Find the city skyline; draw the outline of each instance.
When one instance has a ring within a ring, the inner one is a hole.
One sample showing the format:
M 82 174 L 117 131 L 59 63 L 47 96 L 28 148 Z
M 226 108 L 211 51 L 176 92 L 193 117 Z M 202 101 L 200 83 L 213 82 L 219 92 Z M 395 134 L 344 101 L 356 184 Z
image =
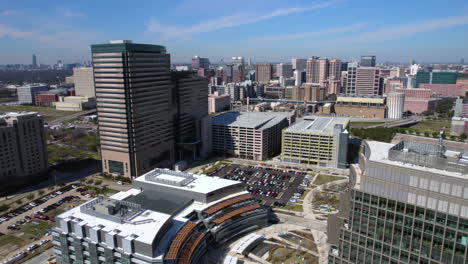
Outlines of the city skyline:
M 317 56 L 342 59 L 346 61 L 359 60 L 360 55 L 376 54 L 378 64 L 386 61 L 406 63 L 412 59 L 422 63 L 437 62 L 457 62 L 468 56 L 468 36 L 462 33 L 468 29 L 468 5 L 461 1 L 454 1 L 449 5 L 435 1 L 423 2 L 408 2 L 396 1 L 387 6 L 369 1 L 295 1 L 286 3 L 278 1 L 268 1 L 221 3 L 209 0 L 203 1 L 186 0 L 167 3 L 148 3 L 130 8 L 122 1 L 113 2 L 112 7 L 103 2 L 89 5 L 85 2 L 71 4 L 58 2 L 38 3 L 31 1 L 11 3 L 0 10 L 1 64 L 31 64 L 31 54 L 36 54 L 38 63 L 50 64 L 60 59 L 66 62 L 89 61 L 89 45 L 112 39 L 131 39 L 138 43 L 150 43 L 170 47 L 169 53 L 176 54 L 171 61 L 176 63 L 189 62 L 193 55 L 208 57 L 212 63 L 218 63 L 222 58 L 226 62 L 233 56 L 252 57 L 254 62 L 286 62 L 295 57 L 306 58 Z

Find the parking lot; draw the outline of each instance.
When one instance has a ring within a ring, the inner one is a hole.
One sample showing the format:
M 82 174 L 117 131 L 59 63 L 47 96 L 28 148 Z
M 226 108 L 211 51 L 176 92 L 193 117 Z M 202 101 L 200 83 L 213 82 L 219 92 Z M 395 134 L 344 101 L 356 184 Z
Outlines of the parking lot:
M 311 177 L 305 172 L 300 172 L 292 170 L 284 170 L 251 166 L 243 166 L 235 164 L 230 165 L 223 165 L 217 170 L 208 175 L 223 177 L 223 178 L 241 181 L 247 184 L 249 192 L 256 198 L 265 201 L 265 205 L 283 206 L 289 204 L 294 204 L 304 192 L 304 188 L 308 186 Z
M 67 186 L 60 190 L 49 193 L 30 202 L 25 204 L 18 208 L 10 211 L 0 217 L 0 259 L 9 259 L 14 256 L 18 258 L 24 258 L 38 251 L 40 252 L 50 246 L 51 235 L 49 230 L 54 224 L 55 215 L 59 214 L 68 208 L 73 207 L 89 199 L 87 193 L 80 193 L 77 186 Z

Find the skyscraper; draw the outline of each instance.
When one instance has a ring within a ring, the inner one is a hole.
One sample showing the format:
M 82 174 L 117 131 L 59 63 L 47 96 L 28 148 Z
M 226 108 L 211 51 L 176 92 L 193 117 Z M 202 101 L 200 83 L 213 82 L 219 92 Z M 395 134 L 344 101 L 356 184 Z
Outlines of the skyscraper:
M 7 191 L 12 191 L 11 187 L 15 185 L 23 185 L 37 181 L 42 179 L 42 175 L 44 176 L 48 169 L 47 149 L 43 118 L 35 112 L 28 112 L 24 113 L 8 113 L 0 116 L 0 193 Z
M 328 61 L 329 64 L 328 77 L 331 80 L 340 80 L 341 76 L 341 60 L 337 59 L 333 59 Z
M 77 96 L 82 96 L 90 98 L 95 97 L 94 77 L 93 76 L 93 68 L 89 67 L 80 67 L 78 68 L 73 68 L 73 79 L 75 87 L 75 92 Z
M 309 83 L 321 85 L 327 80 L 328 76 L 328 59 L 324 58 L 313 57 L 307 60 L 306 78 L 306 82 Z
M 172 98 L 173 85 L 171 81 L 170 64 L 170 56 L 166 51 L 165 47 L 156 45 L 136 44 L 129 41 L 112 41 L 108 44 L 91 45 L 96 92 L 103 171 L 109 173 L 113 173 L 129 177 L 139 176 L 157 166 L 167 166 L 174 162 L 174 144 Z
M 242 57 L 232 57 L 232 64 L 245 66 L 244 65 L 244 58 Z
M 273 70 L 272 68 L 272 64 L 268 63 L 260 63 L 256 65 L 255 80 L 260 83 L 268 83 L 272 78 L 272 74 Z
M 37 68 L 37 59 L 35 54 L 33 54 L 32 59 L 32 66 L 33 68 Z
M 467 263 L 468 257 L 467 245 L 468 237 L 468 189 L 466 183 L 468 168 L 466 157 L 467 144 L 452 142 L 445 143 L 435 139 L 407 136 L 397 144 L 369 141 L 363 144 L 359 164 L 351 165 L 350 190 L 341 195 L 339 213 L 328 217 L 328 242 L 333 245 L 329 257 L 329 264 L 344 263 L 411 263 L 432 264 L 451 263 L 458 264 Z
M 281 76 L 285 78 L 289 78 L 293 76 L 292 64 L 287 64 L 281 63 L 276 65 L 276 76 L 279 77 Z
M 348 66 L 347 82 L 346 87 L 346 94 L 369 95 L 377 95 L 381 94 L 381 90 L 380 69 L 376 67 L 361 67 L 356 63 L 349 63 Z
M 210 65 L 209 59 L 207 58 L 202 58 L 198 56 L 194 56 L 192 59 L 192 68 L 195 69 L 203 68 L 208 69 Z
M 367 55 L 365 56 L 361 56 L 361 61 L 360 66 L 367 67 L 375 67 L 376 65 L 376 56 L 371 56 Z
M 294 58 L 291 61 L 293 70 L 304 71 L 306 70 L 307 65 L 307 61 L 306 59 Z

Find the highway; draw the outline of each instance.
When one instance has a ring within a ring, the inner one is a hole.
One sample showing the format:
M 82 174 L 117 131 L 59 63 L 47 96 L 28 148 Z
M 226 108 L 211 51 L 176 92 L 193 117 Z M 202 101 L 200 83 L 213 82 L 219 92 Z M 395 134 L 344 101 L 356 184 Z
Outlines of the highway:
M 84 111 L 76 112 L 75 112 L 69 115 L 63 116 L 47 122 L 49 126 L 50 125 L 56 125 L 66 120 L 75 118 L 81 116 L 90 114 L 96 112 L 96 109 L 93 109 Z
M 381 124 L 374 125 L 366 127 L 367 128 L 385 127 L 388 128 L 394 127 L 398 127 L 416 124 L 420 122 L 422 120 L 418 119 L 402 119 L 404 120 L 399 120 L 386 122 Z

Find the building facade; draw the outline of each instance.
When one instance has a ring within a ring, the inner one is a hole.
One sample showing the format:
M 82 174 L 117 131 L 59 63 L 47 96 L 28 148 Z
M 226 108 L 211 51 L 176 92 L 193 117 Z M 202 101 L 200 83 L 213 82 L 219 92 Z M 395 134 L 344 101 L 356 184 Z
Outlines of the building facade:
M 381 95 L 381 86 L 380 69 L 376 67 L 364 67 L 360 66 L 356 63 L 348 63 L 348 73 L 346 79 L 346 94 L 355 95 Z
M 279 77 L 289 78 L 293 76 L 293 71 L 292 66 L 291 64 L 287 64 L 281 63 L 276 65 L 276 76 Z
M 388 109 L 387 114 L 388 112 L 387 118 L 394 119 L 401 119 L 403 116 L 404 110 L 405 94 L 403 93 L 392 92 L 387 94 L 387 107 Z
M 73 71 L 73 80 L 75 87 L 75 92 L 77 96 L 82 96 L 86 97 L 91 98 L 95 97 L 95 90 L 94 83 L 93 68 L 91 67 L 81 67 L 79 68 L 74 68 Z
M 17 86 L 17 91 L 18 103 L 21 104 L 29 104 L 36 105 L 36 103 L 37 95 L 48 91 L 50 87 L 46 84 L 29 84 L 18 87 Z
M 307 60 L 306 77 L 306 82 L 308 83 L 321 85 L 327 80 L 328 76 L 328 72 L 329 68 L 328 59 L 325 58 L 313 57 Z
M 141 175 L 157 166 L 166 166 L 174 162 L 174 128 L 172 102 L 172 91 L 173 87 L 170 70 L 170 56 L 163 46 L 140 44 L 135 44 L 128 41 L 118 41 L 107 44 L 91 45 L 96 92 L 103 171 L 107 173 L 113 173 L 130 177 Z
M 319 117 L 310 116 L 298 121 L 293 125 L 283 130 L 281 159 L 285 162 L 289 162 L 313 165 L 336 168 L 347 168 L 348 131 L 349 119 L 345 118 Z
M 376 65 L 376 56 L 372 56 L 366 55 L 365 56 L 361 56 L 361 61 L 360 65 L 363 67 L 375 67 Z
M 301 72 L 301 71 L 305 72 L 307 67 L 307 59 L 306 59 L 295 58 L 291 59 L 292 69 L 296 71 L 296 70 Z
M 342 63 L 341 60 L 337 59 L 333 59 L 328 61 L 329 62 L 329 66 L 328 75 L 329 80 L 333 81 L 340 80 L 341 76 L 341 67 Z
M 215 94 L 212 94 L 208 96 L 208 113 L 211 114 L 213 113 L 225 111 L 230 109 L 230 107 L 231 99 L 229 95 L 218 95 L 216 91 Z
M 378 96 L 370 96 L 366 97 L 358 96 L 338 96 L 336 102 L 334 106 L 334 110 L 337 115 L 344 116 L 349 116 L 369 118 L 386 118 L 387 114 L 387 110 L 385 98 Z
M 198 56 L 194 56 L 192 59 L 192 69 L 196 69 L 203 68 L 208 69 L 210 65 L 209 59 L 207 58 L 203 58 Z
M 260 64 L 256 64 L 255 77 L 255 81 L 262 84 L 268 83 L 272 78 L 273 74 L 272 64 L 268 63 L 258 63 Z
M 58 264 L 84 263 L 129 264 L 150 264 L 203 263 L 203 257 L 210 246 L 219 246 L 239 236 L 265 226 L 267 222 L 267 211 L 261 207 L 246 190 L 242 182 L 160 169 L 155 169 L 133 181 L 133 188 L 117 193 L 110 197 L 99 197 L 67 211 L 56 217 L 57 226 L 53 229 L 53 248 Z
M 294 121 L 295 116 L 290 113 L 256 112 L 228 112 L 212 118 L 212 149 L 214 153 L 231 155 L 237 157 L 258 160 L 264 160 L 279 153 L 281 149 L 281 130 Z
M 46 134 L 44 128 L 44 121 L 42 117 L 33 112 L 27 112 L 23 113 L 8 113 L 0 116 L 0 193 L 13 190 L 8 188 L 20 185 L 24 186 L 30 183 L 35 183 L 43 179 L 49 167 L 48 160 L 46 140 Z
M 450 263 L 457 264 L 466 263 L 468 259 L 467 241 L 468 237 L 468 189 L 466 178 L 468 171 L 467 154 L 466 150 L 449 148 L 437 140 L 433 140 L 432 145 L 410 141 L 402 141 L 397 144 L 392 144 L 372 141 L 364 142 L 359 164 L 351 167 L 350 191 L 341 195 L 340 212 L 328 218 L 328 242 L 333 245 L 329 257 L 329 264 L 342 263 Z

